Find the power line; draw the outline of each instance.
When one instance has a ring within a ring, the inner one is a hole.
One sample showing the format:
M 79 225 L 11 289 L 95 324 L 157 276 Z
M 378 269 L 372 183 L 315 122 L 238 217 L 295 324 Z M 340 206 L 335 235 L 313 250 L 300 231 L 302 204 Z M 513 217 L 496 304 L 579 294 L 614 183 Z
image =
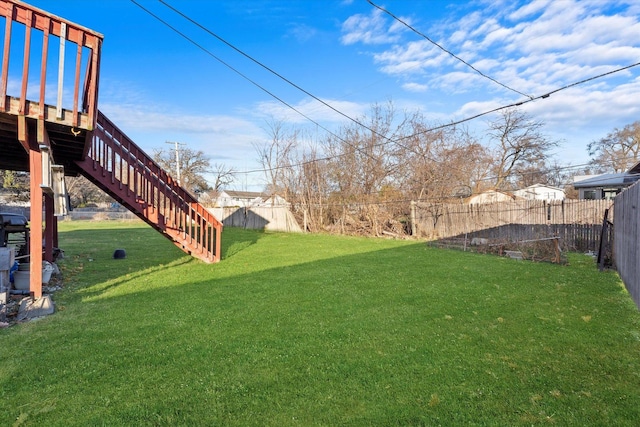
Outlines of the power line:
M 431 128 L 425 130 L 402 138 L 400 139 L 405 139 L 413 137 L 417 135 L 442 129 L 447 127 L 454 126 L 470 121 L 489 114 L 510 108 L 518 107 L 531 102 L 542 99 L 547 99 L 553 94 L 588 82 L 629 69 L 640 65 L 640 61 L 639 62 L 622 67 L 594 76 L 566 85 L 544 94 L 532 97 L 528 99 L 505 105 L 489 110 L 455 121 L 453 121 L 443 125 Z
M 377 148 L 394 143 L 405 149 L 421 155 L 408 147 L 402 145 L 401 142 L 409 137 L 392 139 L 346 114 L 321 99 L 293 82 L 235 46 L 192 18 L 180 11 L 163 0 L 157 0 L 162 4 L 174 12 L 220 41 L 243 56 L 261 67 L 320 103 L 359 126 L 371 132 L 372 134 L 385 141 L 374 145 L 370 148 Z M 341 137 L 297 110 L 279 98 L 272 95 L 278 100 L 333 136 L 347 145 L 353 148 L 367 157 L 376 160 L 373 156 L 360 148 L 352 144 Z M 273 168 L 268 171 L 280 169 L 278 168 Z M 284 168 L 287 166 L 283 166 L 279 168 Z M 339 156 L 347 155 L 346 153 Z
M 239 75 L 246 80 L 286 106 L 314 123 L 313 120 L 304 115 L 304 114 L 273 93 L 238 70 L 217 56 L 200 44 L 161 18 L 149 10 L 144 7 L 135 0 L 130 1 L 140 8 L 148 14 L 191 43 L 231 70 Z
M 401 141 L 423 134 L 458 125 L 501 110 L 520 106 L 537 100 L 549 98 L 552 94 L 622 71 L 638 66 L 640 62 L 632 64 L 575 82 L 538 96 L 532 96 L 524 94 L 528 99 L 505 105 L 489 110 L 455 121 L 423 130 L 400 138 L 392 139 L 378 132 L 344 113 L 307 91 L 250 56 L 194 20 L 167 3 L 163 0 L 157 0 L 162 4 L 252 61 L 301 91 L 339 114 L 383 139 L 385 142 L 375 144 L 372 148 L 394 143 L 417 154 L 412 150 L 399 143 Z M 130 0 L 136 5 L 163 24 L 212 57 L 284 105 L 346 144 L 369 157 L 369 154 L 354 146 L 343 138 L 326 128 L 297 109 L 235 68 L 218 57 L 201 45 L 135 1 Z M 286 168 L 301 166 L 312 163 L 342 157 L 349 154 L 334 155 L 290 165 L 263 169 L 256 169 L 242 172 L 246 174 L 271 171 Z M 373 5 L 377 7 L 374 3 L 368 1 Z
M 399 142 L 407 138 L 401 138 L 393 140 L 354 118 L 344 113 L 300 86 L 290 80 L 266 65 L 249 55 L 209 29 L 184 13 L 172 6 L 164 0 L 157 0 L 162 4 L 174 12 L 220 41 L 246 58 L 253 62 L 282 80 L 320 103 L 359 126 L 369 131 L 374 135 L 386 141 L 378 144 L 374 144 L 372 148 L 376 148 L 381 147 L 387 144 L 395 143 L 408 150 L 413 151 L 408 147 L 404 146 Z M 366 156 L 375 160 L 373 156 L 360 148 L 352 144 L 341 137 L 307 116 L 269 92 L 267 92 L 288 107 L 292 109 L 305 118 L 349 146 Z
M 220 58 L 188 36 L 158 16 L 138 3 L 134 0 L 130 1 L 176 33 L 185 39 L 240 76 L 281 103 L 309 121 L 345 143 L 355 149 L 362 152 L 364 155 L 369 156 L 367 152 L 363 152 L 357 147 L 355 147 L 345 140 L 305 114 L 276 95 L 229 64 Z M 273 170 L 278 168 L 264 169 L 264 171 Z M 344 117 L 349 117 L 342 113 L 341 113 Z
M 465 64 L 483 76 L 510 90 L 528 98 L 528 99 L 503 106 L 433 128 L 422 131 L 415 134 L 393 140 L 351 117 L 314 95 L 259 61 L 249 55 L 204 26 L 180 11 L 169 4 L 164 0 L 157 0 L 161 3 L 190 22 L 197 26 L 253 62 L 332 110 L 351 121 L 387 141 L 378 145 L 384 145 L 388 143 L 394 143 L 399 144 L 400 141 L 422 134 L 461 124 L 492 113 L 505 109 L 520 106 L 539 99 L 546 99 L 551 95 L 560 91 L 615 73 L 640 65 L 640 63 L 633 64 L 576 82 L 535 97 L 521 92 L 509 87 L 490 77 L 484 74 L 462 59 L 430 39 L 425 35 L 415 29 L 386 10 L 378 6 L 371 1 L 367 0 L 370 4 L 393 17 L 447 53 Z M 323 127 L 313 120 L 308 119 L 313 123 L 337 137 L 337 135 Z M 307 120 L 308 117 L 302 114 Z
M 338 114 L 360 126 L 370 131 L 380 137 L 387 139 L 387 138 L 358 120 L 353 118 L 339 110 L 320 98 L 311 93 L 266 65 L 249 55 L 209 29 L 184 13 L 180 11 L 163 0 L 157 0 L 162 4 L 187 20 L 223 43 L 254 63 L 271 73 L 308 96 L 319 102 Z
M 489 114 L 510 108 L 517 107 L 536 100 L 549 98 L 551 95 L 570 88 L 616 73 L 638 66 L 640 62 L 625 66 L 594 76 L 566 85 L 541 95 L 525 100 L 505 105 L 470 116 L 456 121 L 452 121 L 445 124 L 429 128 L 419 132 L 393 140 L 386 138 L 387 142 L 378 145 L 384 145 L 390 142 L 395 143 L 401 140 L 412 138 L 419 135 L 459 125 Z M 256 169 L 244 173 L 251 173 L 264 172 L 264 170 Z M 329 160 L 334 157 L 329 157 L 318 160 Z
M 402 203 L 408 203 L 412 201 L 432 203 L 442 203 L 443 200 L 458 199 L 461 197 L 454 194 L 445 194 L 438 196 L 434 196 L 422 197 L 418 199 L 405 197 L 381 201 L 379 200 L 367 202 L 368 201 L 352 201 L 336 202 L 321 204 L 314 203 L 310 205 L 339 207 L 350 206 L 369 206 L 374 205 L 379 206 L 386 205 L 390 205 Z M 582 164 L 546 169 L 547 172 L 553 172 L 568 171 L 574 169 L 578 169 L 592 165 L 592 163 L 584 163 Z M 358 193 L 358 196 L 364 197 L 371 196 L 380 195 L 380 190 L 376 190 L 368 193 Z M 473 192 L 464 198 L 481 194 L 486 190 Z M 494 179 L 497 177 L 488 177 L 475 180 L 480 182 Z M 527 173 L 517 174 L 522 176 L 531 175 L 538 172 L 529 172 Z M 516 188 L 518 189 L 507 191 L 509 194 L 525 188 Z M 560 185 L 567 186 L 574 183 L 572 182 L 564 182 Z M 442 182 L 440 179 L 434 182 Z M 516 172 L 509 175 L 516 175 Z M 628 159 L 634 159 L 631 157 Z
M 293 82 L 280 74 L 235 46 L 192 18 L 169 4 L 163 0 L 157 0 L 162 4 L 194 25 L 198 27 L 240 54 L 279 78 L 332 110 L 385 141 L 378 144 L 374 144 L 372 148 L 377 148 L 389 144 L 394 143 L 405 149 L 421 155 L 410 148 L 405 146 L 399 142 L 419 134 L 400 138 L 392 139 L 344 113 L 334 107 Z M 284 104 L 344 143 L 370 158 L 375 159 L 365 151 L 353 145 L 341 137 L 297 110 L 279 98 L 266 91 L 268 93 Z M 286 167 L 286 166 L 267 169 L 271 171 Z M 449 124 L 440 128 L 452 126 L 456 124 Z M 203 49 L 207 52 L 209 50 Z M 430 132 L 428 130 L 423 132 Z M 177 32 L 182 35 L 178 30 Z
M 473 70 L 483 77 L 509 90 L 525 97 L 532 98 L 531 96 L 508 86 L 493 78 L 485 74 L 466 61 L 433 40 L 432 39 L 386 9 L 374 3 L 370 0 L 366 0 L 369 4 L 392 17 L 395 20 L 408 28 L 415 33 L 419 35 L 435 46 Z

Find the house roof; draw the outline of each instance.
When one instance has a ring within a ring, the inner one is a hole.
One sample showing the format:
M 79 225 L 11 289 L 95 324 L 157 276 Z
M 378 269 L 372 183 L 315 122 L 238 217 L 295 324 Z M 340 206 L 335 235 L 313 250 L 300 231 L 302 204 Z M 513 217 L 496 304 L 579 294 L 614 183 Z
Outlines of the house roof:
M 514 195 L 519 197 L 530 198 L 532 197 L 537 198 L 541 198 L 543 197 L 555 199 L 559 197 L 561 198 L 565 196 L 565 191 L 560 188 L 542 184 L 535 184 L 530 186 L 517 190 L 513 192 Z M 563 196 L 555 196 L 560 194 Z
M 564 190 L 560 188 L 548 185 L 538 183 L 524 188 L 516 191 L 521 191 L 530 189 L 539 188 L 544 188 L 564 192 Z
M 637 163 L 629 169 L 627 173 L 630 174 L 640 174 L 640 162 Z
M 577 181 L 574 182 L 574 188 L 601 187 L 614 187 L 627 186 L 635 182 L 640 178 L 640 174 L 620 173 L 609 173 L 595 176 Z
M 269 196 L 265 193 L 259 192 L 236 191 L 230 190 L 225 190 L 224 193 L 233 198 L 240 199 L 247 199 L 266 198 Z
M 631 167 L 628 171 L 619 173 L 611 173 L 596 175 L 587 175 L 574 177 L 574 188 L 601 187 L 622 187 L 631 185 L 640 179 L 640 161 Z

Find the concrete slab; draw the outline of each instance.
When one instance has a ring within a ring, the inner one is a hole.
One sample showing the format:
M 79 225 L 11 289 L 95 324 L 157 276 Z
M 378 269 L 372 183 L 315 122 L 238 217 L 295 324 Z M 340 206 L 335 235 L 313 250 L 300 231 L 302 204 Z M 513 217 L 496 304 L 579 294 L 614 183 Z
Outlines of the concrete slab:
M 506 256 L 513 259 L 521 260 L 523 259 L 523 255 L 521 251 L 507 251 L 509 250 L 505 251 Z
M 44 295 L 41 298 L 34 300 L 30 296 L 21 300 L 17 318 L 18 321 L 28 320 L 49 315 L 54 313 L 54 305 L 50 295 Z

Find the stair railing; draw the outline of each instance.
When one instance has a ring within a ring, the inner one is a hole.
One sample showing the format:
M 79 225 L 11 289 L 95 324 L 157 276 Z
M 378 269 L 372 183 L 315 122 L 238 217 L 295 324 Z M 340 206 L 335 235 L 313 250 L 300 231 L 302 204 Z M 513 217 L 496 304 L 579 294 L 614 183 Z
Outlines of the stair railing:
M 178 246 L 187 252 L 207 262 L 216 262 L 220 260 L 220 243 L 222 224 L 187 191 L 183 188 L 163 169 L 130 139 L 102 113 L 98 111 L 97 124 L 84 167 L 88 163 L 93 171 L 91 175 L 93 180 L 141 218 L 171 239 Z

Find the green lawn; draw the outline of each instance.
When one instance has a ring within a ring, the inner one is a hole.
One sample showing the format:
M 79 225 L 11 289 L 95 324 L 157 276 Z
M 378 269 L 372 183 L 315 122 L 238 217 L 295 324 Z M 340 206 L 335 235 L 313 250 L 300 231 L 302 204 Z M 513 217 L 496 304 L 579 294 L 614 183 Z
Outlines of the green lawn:
M 636 426 L 640 419 L 640 315 L 614 272 L 598 273 L 592 259 L 572 254 L 569 266 L 524 262 L 490 256 L 435 249 L 417 242 L 315 235 L 277 234 L 228 229 L 223 232 L 223 261 L 211 266 L 187 257 L 166 239 L 138 222 L 61 222 L 60 243 L 67 257 L 60 263 L 65 276 L 65 289 L 54 294 L 58 312 L 46 318 L 0 331 L 0 425 L 66 426 L 213 425 L 263 426 L 440 425 L 569 425 Z M 127 250 L 126 260 L 110 258 L 118 247 Z

